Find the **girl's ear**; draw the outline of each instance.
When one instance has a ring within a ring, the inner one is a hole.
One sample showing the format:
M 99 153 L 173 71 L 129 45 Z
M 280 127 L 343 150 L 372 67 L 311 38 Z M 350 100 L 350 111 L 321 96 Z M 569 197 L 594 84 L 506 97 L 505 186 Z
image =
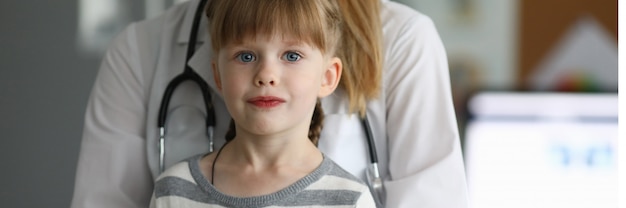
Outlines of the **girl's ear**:
M 322 81 L 320 90 L 317 97 L 321 98 L 332 94 L 337 87 L 339 83 L 341 77 L 342 69 L 342 64 L 341 60 L 337 57 L 332 57 L 329 62 L 328 67 L 325 68 L 322 77 Z
M 215 82 L 218 89 L 219 90 L 221 91 L 222 89 L 221 80 L 219 74 L 219 70 L 217 68 L 217 63 L 214 61 L 212 61 L 211 66 L 212 66 L 213 76 Z

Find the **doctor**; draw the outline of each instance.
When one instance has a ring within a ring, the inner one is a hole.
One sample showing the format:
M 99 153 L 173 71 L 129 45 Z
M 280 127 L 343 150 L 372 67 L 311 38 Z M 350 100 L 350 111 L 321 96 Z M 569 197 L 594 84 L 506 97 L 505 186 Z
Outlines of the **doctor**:
M 382 29 L 382 76 L 379 83 L 370 83 L 379 92 L 374 96 L 362 96 L 367 102 L 367 113 L 378 153 L 380 172 L 386 192 L 386 207 L 467 207 L 467 193 L 463 163 L 451 96 L 446 54 L 433 23 L 428 17 L 400 4 L 384 0 L 339 0 L 349 30 L 355 31 L 353 41 L 364 38 L 371 43 L 371 52 L 349 47 L 344 56 L 357 57 L 353 62 L 356 71 L 362 63 L 358 57 L 377 57 L 376 35 L 364 36 L 359 34 L 375 34 Z M 92 91 L 86 113 L 83 137 L 77 171 L 72 207 L 148 207 L 154 180 L 159 173 L 157 116 L 166 85 L 177 75 L 182 72 L 193 19 L 199 0 L 193 0 L 173 7 L 158 17 L 132 24 L 116 38 L 104 58 Z M 349 90 L 339 90 L 322 101 L 326 116 L 319 146 L 321 150 L 345 169 L 365 180 L 365 170 L 369 162 L 366 137 L 358 116 L 348 101 Z M 169 166 L 189 156 L 208 151 L 209 144 L 206 135 L 204 103 L 199 88 L 190 82 L 177 87 L 168 109 L 167 134 L 165 166 Z M 221 147 L 230 120 L 221 97 L 216 92 L 210 68 L 210 47 L 206 30 L 206 17 L 202 16 L 195 52 L 187 64 L 208 82 L 216 118 L 215 147 Z

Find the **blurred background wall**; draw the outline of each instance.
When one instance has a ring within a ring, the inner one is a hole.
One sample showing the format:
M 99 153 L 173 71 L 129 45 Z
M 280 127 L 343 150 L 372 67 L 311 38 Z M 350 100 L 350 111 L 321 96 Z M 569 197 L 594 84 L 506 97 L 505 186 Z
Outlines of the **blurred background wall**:
M 85 105 L 102 56 L 109 40 L 130 22 L 157 15 L 166 8 L 180 1 L 172 0 L 121 1 L 117 0 L 42 1 L 20 1 L 0 1 L 0 119 L 1 141 L 0 162 L 4 166 L 0 172 L 0 201 L 7 207 L 68 207 L 72 196 L 75 170 L 80 143 Z M 397 0 L 431 17 L 436 24 L 448 53 L 455 104 L 462 136 L 470 116 L 466 103 L 476 94 L 483 91 L 616 93 L 617 86 L 617 0 L 436 0 Z
M 78 1 L 53 1 L 35 0 L 31 1 L 7 0 L 0 2 L 0 149 L 0 163 L 2 167 L 0 173 L 0 201 L 3 207 L 69 207 L 72 195 L 75 171 L 82 131 L 84 112 L 89 93 L 100 63 L 101 54 L 95 46 L 86 46 L 82 48 L 79 40 L 79 25 L 80 5 Z M 127 10 L 124 21 L 108 21 L 113 24 L 98 29 L 100 34 L 114 34 L 129 21 L 142 19 L 144 15 L 144 3 L 140 1 L 130 1 L 96 0 L 96 2 L 115 1 Z M 106 45 L 103 40 L 100 44 Z

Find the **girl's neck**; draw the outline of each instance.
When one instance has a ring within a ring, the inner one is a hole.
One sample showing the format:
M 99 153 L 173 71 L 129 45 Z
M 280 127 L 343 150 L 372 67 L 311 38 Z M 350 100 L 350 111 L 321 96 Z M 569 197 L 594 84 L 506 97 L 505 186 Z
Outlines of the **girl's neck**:
M 310 140 L 306 137 L 290 138 L 282 137 L 269 137 L 249 136 L 245 135 L 239 135 L 226 146 L 224 150 L 224 160 L 228 160 L 234 164 L 238 164 L 261 170 L 262 169 L 279 167 L 283 166 L 302 165 L 310 161 L 321 161 L 322 157 L 320 152 Z
M 285 188 L 299 180 L 314 171 L 323 162 L 323 157 L 320 151 L 306 137 L 302 138 L 257 138 L 247 137 L 243 134 L 238 134 L 238 136 L 220 149 L 219 153 L 219 157 L 215 154 L 211 154 L 203 159 L 204 162 L 200 164 L 204 176 L 221 192 L 231 196 L 244 197 L 257 196 L 269 194 Z

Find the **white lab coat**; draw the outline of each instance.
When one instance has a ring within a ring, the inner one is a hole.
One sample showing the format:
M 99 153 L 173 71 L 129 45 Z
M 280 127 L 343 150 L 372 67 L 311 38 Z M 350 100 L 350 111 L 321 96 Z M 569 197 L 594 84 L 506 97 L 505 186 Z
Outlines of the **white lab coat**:
M 116 38 L 104 58 L 90 97 L 86 113 L 83 137 L 77 171 L 72 207 L 147 207 L 151 196 L 154 178 L 158 175 L 157 122 L 158 109 L 167 83 L 175 76 L 182 72 L 192 20 L 198 0 L 172 7 L 159 17 L 131 24 Z M 382 177 L 385 181 L 387 207 L 425 208 L 432 207 L 468 207 L 464 168 L 452 102 L 446 54 L 434 25 L 428 17 L 398 3 L 383 0 L 382 15 L 384 35 L 384 62 L 383 87 L 379 99 L 368 103 L 368 115 L 376 142 Z M 340 88 L 336 93 L 322 100 L 326 116 L 319 146 L 322 151 L 347 170 L 365 180 L 364 170 L 369 161 L 365 135 L 357 116 L 347 114 L 347 100 Z M 202 97 L 198 88 L 192 83 L 183 83 L 175 92 L 170 105 L 168 117 L 167 166 L 171 165 L 181 159 L 208 150 L 208 143 L 205 136 Z M 210 67 L 211 48 L 208 40 L 205 17 L 201 25 L 196 52 L 188 64 L 207 81 L 211 87 L 215 87 Z M 219 94 L 212 91 L 217 116 L 216 147 L 221 146 L 230 119 Z

